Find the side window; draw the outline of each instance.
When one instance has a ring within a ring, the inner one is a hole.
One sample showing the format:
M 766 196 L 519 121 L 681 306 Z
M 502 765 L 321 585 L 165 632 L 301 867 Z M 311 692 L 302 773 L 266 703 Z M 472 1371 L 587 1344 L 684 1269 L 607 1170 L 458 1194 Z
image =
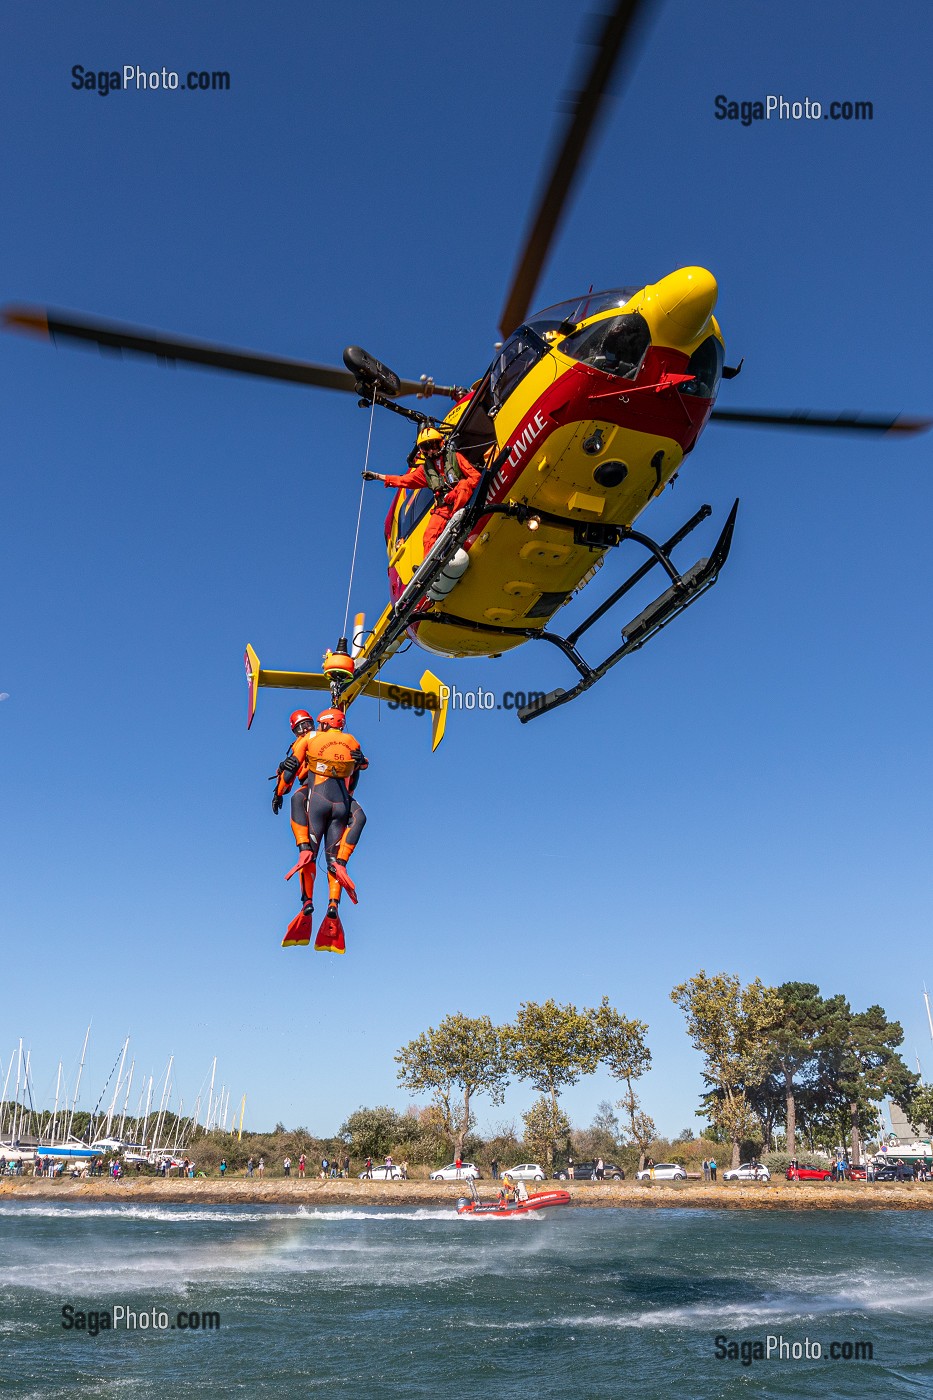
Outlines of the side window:
M 679 385 L 680 393 L 707 399 L 714 398 L 717 394 L 721 378 L 724 356 L 723 347 L 717 338 L 711 335 L 695 350 L 688 363 L 687 372 L 694 376 L 693 381 Z
M 434 503 L 434 493 L 428 488 L 413 488 L 405 491 L 402 505 L 399 512 L 398 521 L 397 539 L 400 541 L 408 537 Z
M 523 326 L 505 343 L 493 368 L 490 381 L 491 417 L 495 414 L 527 373 L 547 352 L 547 343 L 534 332 Z

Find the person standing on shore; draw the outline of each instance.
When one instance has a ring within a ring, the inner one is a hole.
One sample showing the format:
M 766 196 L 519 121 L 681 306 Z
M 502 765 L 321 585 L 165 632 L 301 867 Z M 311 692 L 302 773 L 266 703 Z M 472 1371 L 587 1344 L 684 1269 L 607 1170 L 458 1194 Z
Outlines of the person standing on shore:
M 286 1178 L 290 1178 L 291 1160 L 289 1156 L 286 1156 L 283 1163 L 284 1174 Z
M 365 1174 L 367 1179 L 372 1179 L 372 1160 L 371 1156 L 367 1156 L 365 1163 Z
M 227 1163 L 225 1158 L 222 1158 L 219 1167 L 220 1175 L 222 1179 L 224 1179 L 227 1167 Z
M 348 1179 L 350 1175 L 351 1161 L 349 1154 L 346 1154 L 343 1159 L 342 1167 L 343 1175 Z
M 704 1158 L 702 1164 L 702 1168 L 704 1181 L 710 1181 L 710 1165 L 709 1160 Z
M 715 1183 L 717 1179 L 717 1163 L 715 1158 L 710 1158 L 709 1164 L 710 1180 Z
M 493 1180 L 499 1180 L 499 1163 L 497 1159 L 493 1159 L 491 1163 L 491 1171 Z
M 254 1160 L 252 1156 L 249 1156 L 247 1163 L 247 1174 L 248 1178 L 252 1178 L 254 1171 Z
M 306 1158 L 304 1153 L 302 1153 L 299 1158 L 298 1167 L 298 1171 L 299 1179 L 305 1179 L 306 1163 Z
M 260 1178 L 264 1178 L 264 1159 L 261 1155 L 258 1162 L 258 1174 Z

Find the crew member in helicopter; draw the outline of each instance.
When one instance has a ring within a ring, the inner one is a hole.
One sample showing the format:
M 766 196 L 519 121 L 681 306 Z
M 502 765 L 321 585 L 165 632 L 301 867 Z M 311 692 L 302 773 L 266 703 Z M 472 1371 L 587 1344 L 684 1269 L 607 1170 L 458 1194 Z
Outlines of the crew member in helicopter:
M 344 942 L 338 907 L 343 888 L 356 904 L 356 889 L 345 868 L 365 823 L 365 814 L 352 795 L 360 774 L 368 764 L 355 737 L 345 732 L 345 712 L 330 708 L 318 717 L 319 730 L 315 731 L 309 713 L 296 710 L 289 720 L 296 737 L 276 776 L 276 789 L 272 805 L 277 814 L 297 777 L 300 784 L 291 798 L 291 822 L 300 860 L 286 878 L 298 872 L 302 907 L 287 931 L 283 946 L 310 942 L 313 889 L 320 852 L 324 850 L 328 879 L 328 908 L 314 946 L 343 952 Z
M 389 488 L 429 488 L 433 491 L 435 500 L 425 532 L 423 544 L 425 555 L 429 552 L 453 515 L 468 502 L 480 478 L 481 472 L 459 452 L 448 452 L 446 437 L 436 426 L 426 425 L 419 430 L 415 449 L 409 459 L 411 469 L 403 475 L 383 474 L 367 471 L 363 475 L 366 480 L 381 480 Z

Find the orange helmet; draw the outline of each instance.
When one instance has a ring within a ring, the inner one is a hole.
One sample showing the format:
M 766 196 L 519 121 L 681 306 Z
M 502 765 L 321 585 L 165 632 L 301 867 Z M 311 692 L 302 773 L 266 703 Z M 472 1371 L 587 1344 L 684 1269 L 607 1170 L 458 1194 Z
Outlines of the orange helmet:
M 344 712 L 338 709 L 327 709 L 318 716 L 318 724 L 325 728 L 344 730 L 346 722 L 346 716 Z
M 289 720 L 290 728 L 295 732 L 304 732 L 298 726 L 309 727 L 313 727 L 313 722 L 309 713 L 303 710 L 299 710 L 292 713 Z
M 436 427 L 429 425 L 425 425 L 420 430 L 417 437 L 417 446 L 422 452 L 432 456 L 438 455 L 444 448 L 446 440 L 444 434 Z

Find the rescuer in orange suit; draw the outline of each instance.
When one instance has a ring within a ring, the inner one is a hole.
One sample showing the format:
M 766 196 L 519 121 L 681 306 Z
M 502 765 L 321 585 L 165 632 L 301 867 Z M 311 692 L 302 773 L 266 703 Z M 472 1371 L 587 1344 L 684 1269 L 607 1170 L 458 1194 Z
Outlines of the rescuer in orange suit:
M 356 901 L 356 889 L 345 868 L 367 819 L 352 794 L 361 772 L 368 764 L 355 737 L 344 732 L 345 712 L 331 708 L 318 716 L 319 730 L 315 733 L 310 715 L 303 711 L 294 712 L 290 722 L 296 737 L 278 771 L 272 810 L 278 813 L 297 776 L 301 783 L 291 799 L 291 823 L 299 853 L 299 861 L 289 875 L 299 873 L 303 909 L 289 926 L 283 946 L 310 942 L 313 889 L 320 852 L 324 851 L 328 875 L 329 906 L 315 945 L 343 952 L 343 933 L 338 910 L 342 888 Z
M 445 435 L 437 427 L 425 426 L 418 433 L 414 461 L 419 463 L 402 475 L 383 474 L 366 471 L 363 475 L 366 480 L 382 480 L 388 488 L 429 488 L 434 492 L 435 501 L 425 532 L 423 544 L 425 555 L 429 552 L 453 515 L 468 502 L 480 478 L 480 472 L 459 452 L 448 458 Z

